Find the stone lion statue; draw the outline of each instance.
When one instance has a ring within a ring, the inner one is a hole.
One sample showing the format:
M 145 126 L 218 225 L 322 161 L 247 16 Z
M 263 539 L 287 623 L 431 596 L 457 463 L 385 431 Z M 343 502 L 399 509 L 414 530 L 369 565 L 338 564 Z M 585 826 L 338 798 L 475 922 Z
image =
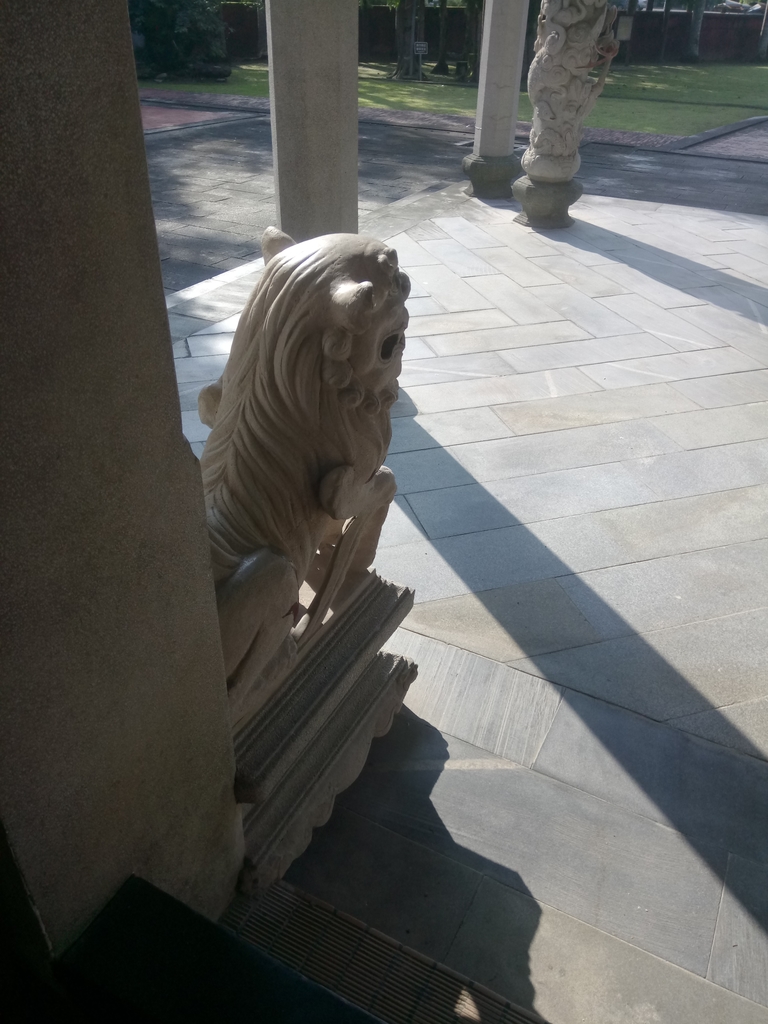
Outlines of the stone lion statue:
M 222 379 L 200 392 L 200 418 L 213 428 L 201 461 L 215 586 L 233 720 L 262 705 L 331 611 L 344 605 L 367 574 L 396 485 L 392 473 L 383 464 L 391 437 L 390 407 L 397 400 L 410 280 L 398 267 L 396 251 L 375 240 L 357 235 L 330 235 L 298 243 L 271 227 L 262 240 L 266 268 L 240 318 Z M 299 592 L 306 582 L 315 596 L 306 608 Z

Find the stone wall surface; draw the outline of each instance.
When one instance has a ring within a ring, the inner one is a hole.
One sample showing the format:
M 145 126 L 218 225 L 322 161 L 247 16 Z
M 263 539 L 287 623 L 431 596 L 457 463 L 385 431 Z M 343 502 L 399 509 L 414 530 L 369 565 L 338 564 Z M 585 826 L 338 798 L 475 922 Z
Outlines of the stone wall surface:
M 144 152 L 126 8 L 122 0 L 16 0 L 0 7 L 0 30 L 7 56 L 0 70 L 2 157 L 0 164 L 0 307 L 3 311 L 2 444 L 2 659 L 0 693 L 0 814 L 14 858 L 53 950 L 66 947 L 132 871 L 207 914 L 220 911 L 232 890 L 241 858 L 241 827 L 232 790 L 233 760 L 198 465 L 182 435 Z

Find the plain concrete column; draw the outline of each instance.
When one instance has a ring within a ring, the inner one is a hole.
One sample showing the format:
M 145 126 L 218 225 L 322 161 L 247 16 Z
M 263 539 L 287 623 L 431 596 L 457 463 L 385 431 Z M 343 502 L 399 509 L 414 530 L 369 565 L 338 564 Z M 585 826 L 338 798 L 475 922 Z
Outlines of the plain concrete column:
M 125 0 L 13 0 L 0 6 L 0 32 L 6 53 L 0 69 L 2 159 L 0 163 L 0 306 L 3 315 L 0 473 L 3 481 L 0 521 L 2 575 L 0 663 L 0 916 L 25 893 L 31 920 L 40 923 L 40 947 L 59 952 L 85 927 L 130 874 L 135 873 L 205 913 L 217 914 L 230 898 L 242 860 L 242 829 L 233 790 L 234 762 L 199 468 L 182 431 L 152 210 Z
M 279 227 L 297 240 L 334 232 L 357 232 L 358 222 L 357 167 L 358 155 L 357 80 L 358 54 L 358 0 L 267 0 L 270 97 L 274 168 Z
M 485 5 L 479 86 L 473 154 L 464 160 L 463 169 L 471 181 L 470 193 L 485 198 L 507 198 L 511 196 L 511 180 L 520 172 L 520 161 L 514 154 L 515 131 L 518 117 L 519 92 L 523 63 L 528 7 L 528 0 L 486 0 Z

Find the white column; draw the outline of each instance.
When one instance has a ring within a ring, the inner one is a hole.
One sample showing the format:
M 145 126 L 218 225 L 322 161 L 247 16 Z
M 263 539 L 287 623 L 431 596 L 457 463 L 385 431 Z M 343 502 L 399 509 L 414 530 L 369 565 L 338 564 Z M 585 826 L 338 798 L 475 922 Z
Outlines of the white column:
M 528 5 L 528 0 L 486 0 L 484 18 L 480 73 L 473 155 L 465 159 L 463 166 L 472 182 L 472 194 L 489 198 L 501 198 L 511 196 L 511 180 L 519 171 L 520 165 L 513 152 L 518 111 L 520 80 L 522 72 Z
M 298 241 L 325 233 L 357 231 L 357 182 L 358 122 L 357 118 L 358 0 L 267 0 L 270 96 L 274 169 L 279 227 Z

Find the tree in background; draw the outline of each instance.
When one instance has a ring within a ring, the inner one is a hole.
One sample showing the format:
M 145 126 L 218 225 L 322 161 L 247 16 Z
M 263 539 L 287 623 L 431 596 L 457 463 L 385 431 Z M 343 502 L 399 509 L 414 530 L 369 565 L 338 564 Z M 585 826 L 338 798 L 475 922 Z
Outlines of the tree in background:
M 226 59 L 224 25 L 220 15 L 220 0 L 129 0 L 129 11 L 132 30 L 137 51 L 137 61 L 146 65 L 153 75 L 159 72 L 179 74 L 199 72 L 207 66 Z M 215 71 L 220 75 L 223 69 L 217 65 Z
M 413 40 L 424 38 L 425 0 L 398 0 L 396 10 L 397 65 L 394 71 L 389 77 L 395 79 L 409 79 L 415 77 L 415 65 L 413 55 Z
M 692 0 L 691 7 L 692 13 L 692 17 L 688 35 L 686 42 L 685 57 L 687 61 L 695 62 L 699 60 L 699 44 L 704 12 L 706 5 L 706 0 Z
M 432 70 L 434 74 L 449 75 L 449 69 L 447 61 L 448 29 L 447 13 L 448 5 L 448 0 L 440 0 L 439 11 L 439 40 L 437 61 Z

